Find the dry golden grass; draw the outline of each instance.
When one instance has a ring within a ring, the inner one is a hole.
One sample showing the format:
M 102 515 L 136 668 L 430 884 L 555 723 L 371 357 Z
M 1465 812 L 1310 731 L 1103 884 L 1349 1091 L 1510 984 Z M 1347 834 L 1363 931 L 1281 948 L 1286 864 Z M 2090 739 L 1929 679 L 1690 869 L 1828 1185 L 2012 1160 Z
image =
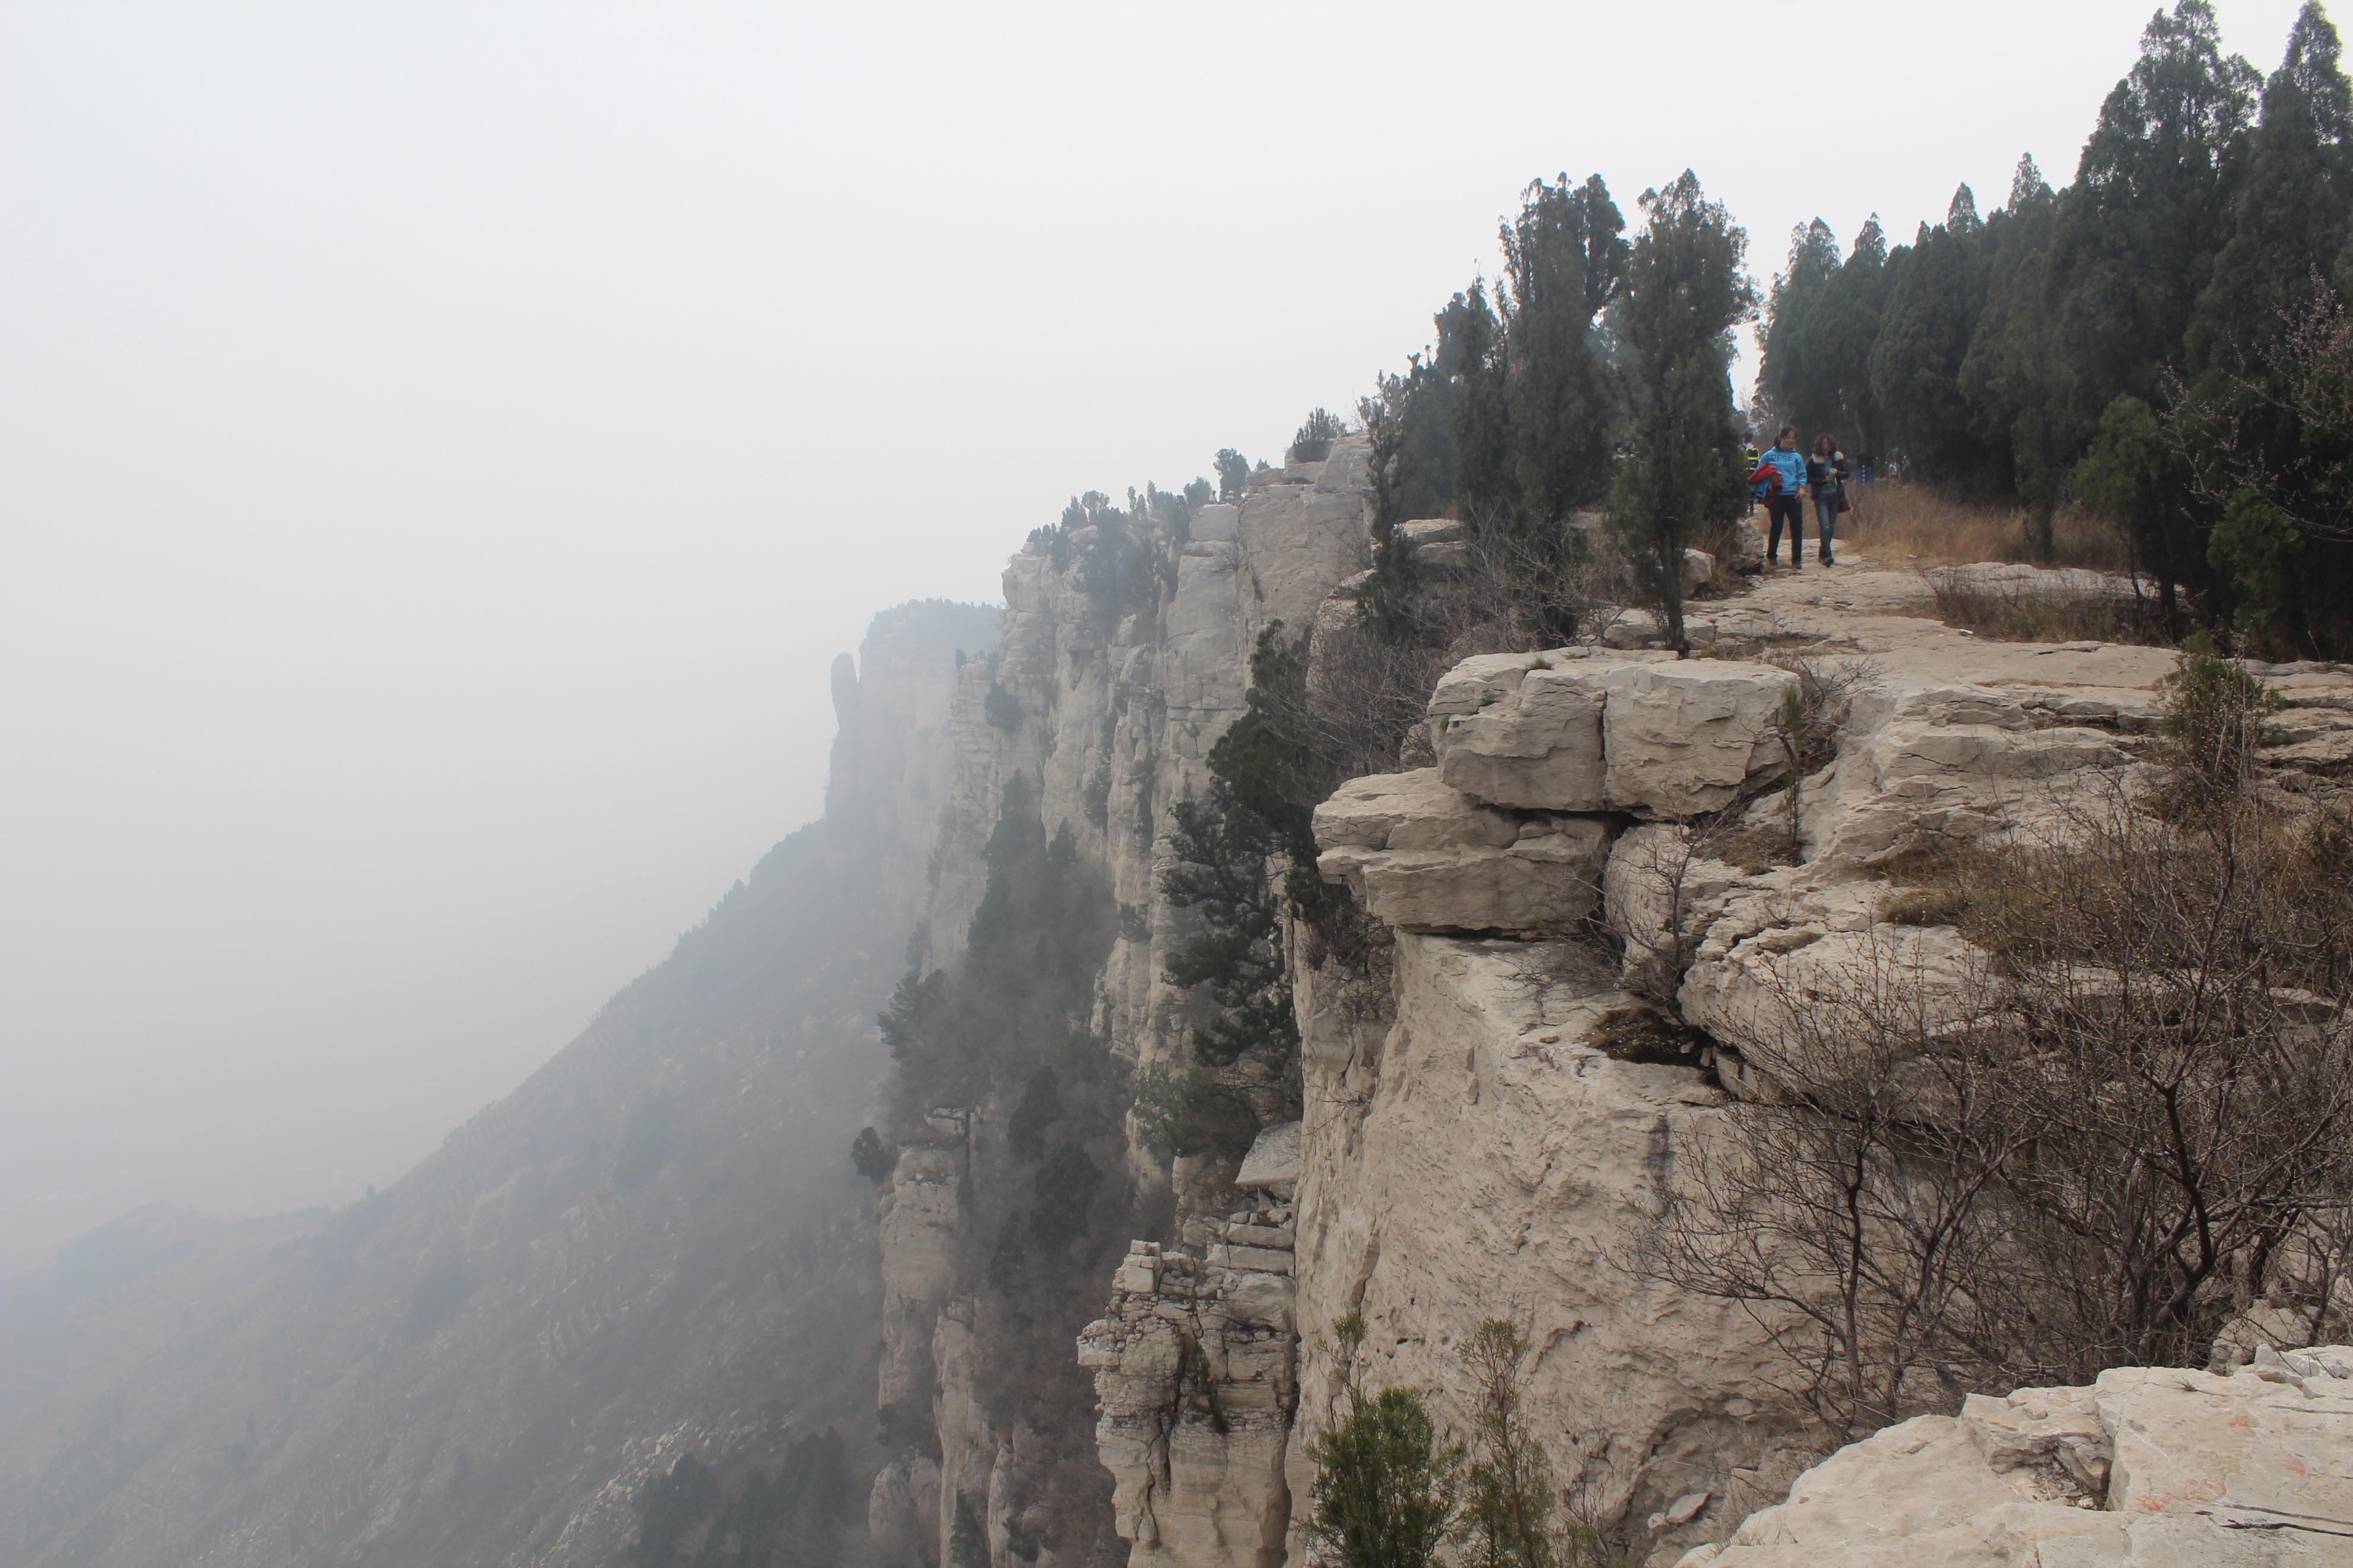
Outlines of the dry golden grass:
M 2127 563 L 2124 542 L 2112 525 L 2078 510 L 2063 510 L 2054 521 L 2054 559 L 2040 561 L 2028 531 L 2028 515 L 2022 509 L 1982 505 L 1954 500 L 1926 486 L 1883 480 L 1852 491 L 1856 510 L 1840 520 L 1839 537 L 1880 567 L 1952 565 L 1983 562 L 2016 562 L 2122 572 Z
M 1940 576 L 1930 579 L 1939 618 L 1947 625 L 1999 640 L 2061 643 L 2084 640 L 2161 647 L 2171 643 L 2155 601 L 2094 590 L 1986 587 L 1940 580 Z

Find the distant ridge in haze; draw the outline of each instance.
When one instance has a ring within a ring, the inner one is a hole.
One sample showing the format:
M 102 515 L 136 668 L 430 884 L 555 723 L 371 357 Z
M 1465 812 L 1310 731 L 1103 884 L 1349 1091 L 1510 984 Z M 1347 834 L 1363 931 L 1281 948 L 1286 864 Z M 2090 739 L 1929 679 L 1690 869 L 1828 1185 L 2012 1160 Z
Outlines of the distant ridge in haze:
M 994 647 L 1000 611 L 933 601 L 885 612 L 833 674 L 839 727 L 826 816 L 780 842 L 658 966 L 615 995 L 582 1036 L 511 1096 L 470 1119 L 406 1179 L 341 1213 L 232 1224 L 145 1209 L 78 1245 L 47 1278 L 16 1282 L 0 1304 L 0 1558 L 26 1568 L 136 1568 L 147 1564 L 615 1563 L 631 1546 L 642 1482 L 691 1455 L 726 1486 L 748 1470 L 784 1471 L 798 1439 L 836 1426 L 865 1476 L 880 1306 L 869 1202 L 848 1172 L 846 1150 L 882 1062 L 872 1016 L 903 963 L 949 770 L 947 712 L 956 657 Z

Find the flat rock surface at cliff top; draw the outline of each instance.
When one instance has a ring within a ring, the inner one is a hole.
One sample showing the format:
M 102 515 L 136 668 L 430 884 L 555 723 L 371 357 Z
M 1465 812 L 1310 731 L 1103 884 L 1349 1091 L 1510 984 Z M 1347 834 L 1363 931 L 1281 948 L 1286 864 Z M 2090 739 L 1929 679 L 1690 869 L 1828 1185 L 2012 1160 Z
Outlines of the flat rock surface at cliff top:
M 1750 593 L 1728 599 L 1694 601 L 1686 612 L 1689 619 L 1714 623 L 1723 637 L 1815 637 L 1847 640 L 1894 675 L 1912 672 L 1989 683 L 2007 681 L 2144 690 L 2173 666 L 2171 650 L 2095 641 L 2052 643 L 2004 642 L 1948 626 L 1940 621 L 1930 574 L 1899 563 L 1881 563 L 1847 546 L 1836 566 L 1810 565 L 1802 572 L 1771 571 L 1757 577 Z M 2031 592 L 2028 584 L 2012 583 L 2009 591 Z M 2032 568 L 2007 568 L 2013 574 L 2033 573 Z M 2056 579 L 2083 574 L 2043 574 Z
M 2306 1352 L 2261 1352 L 2255 1364 L 2226 1377 L 2185 1369 L 2128 1368 L 2104 1373 L 2093 1388 L 2022 1389 L 2003 1399 L 1972 1396 L 1958 1417 L 1920 1416 L 1844 1448 L 1797 1479 L 1787 1502 L 1752 1515 L 1725 1544 L 1700 1547 L 1682 1558 L 1682 1568 L 1883 1568 L 1932 1563 L 1959 1568 L 2091 1568 L 2096 1564 L 2196 1568 L 2353 1563 L 2353 1348 L 2329 1347 Z

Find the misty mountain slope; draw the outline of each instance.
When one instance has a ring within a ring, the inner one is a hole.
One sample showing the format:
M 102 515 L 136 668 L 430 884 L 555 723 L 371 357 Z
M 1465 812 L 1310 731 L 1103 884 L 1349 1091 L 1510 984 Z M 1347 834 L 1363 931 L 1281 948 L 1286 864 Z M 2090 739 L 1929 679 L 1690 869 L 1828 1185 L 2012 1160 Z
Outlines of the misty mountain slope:
M 41 1378 L 11 1372 L 0 1447 L 0 1559 L 31 1565 L 612 1563 L 628 1554 L 642 1481 L 688 1454 L 711 1466 L 723 1489 L 778 1469 L 797 1437 L 834 1426 L 859 1440 L 871 1422 L 880 1296 L 869 1203 L 844 1158 L 881 1066 L 872 1014 L 902 963 L 949 776 L 947 704 L 958 653 L 994 646 L 997 611 L 919 604 L 878 617 L 856 668 L 840 660 L 833 677 L 839 724 L 827 817 L 780 843 L 659 966 L 617 994 L 581 1037 L 510 1097 L 469 1121 L 406 1179 L 300 1236 L 219 1266 L 231 1286 L 179 1309 L 142 1300 L 150 1279 L 181 1286 L 189 1260 L 123 1281 L 110 1309 L 149 1326 L 111 1358 L 88 1347 Z M 78 1339 L 59 1328 L 66 1295 L 25 1291 L 0 1348 L 12 1362 Z

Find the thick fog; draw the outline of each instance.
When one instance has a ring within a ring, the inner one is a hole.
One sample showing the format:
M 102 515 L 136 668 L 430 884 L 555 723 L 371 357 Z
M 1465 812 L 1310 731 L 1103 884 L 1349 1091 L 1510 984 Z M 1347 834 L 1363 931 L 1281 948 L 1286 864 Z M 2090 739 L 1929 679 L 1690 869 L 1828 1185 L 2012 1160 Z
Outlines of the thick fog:
M 225 1214 L 348 1200 L 400 1172 L 555 1050 L 779 837 L 817 812 L 830 724 L 825 668 L 878 608 L 913 596 L 993 597 L 1001 558 L 1077 489 L 1186 481 L 1224 444 L 1273 459 L 1311 405 L 1341 409 L 1427 339 L 1430 311 L 1494 258 L 1494 226 L 1533 175 L 1601 171 L 1622 205 L 1690 164 L 1750 229 L 1762 276 L 1817 213 L 1846 240 L 1874 208 L 1900 241 L 1966 178 L 1994 206 L 2022 149 L 2063 184 L 2105 91 L 2127 67 L 2151 2 L 1046 7 L 505 3 L 0 3 L 0 1275 L 133 1205 L 160 1198 Z M 2228 38 L 2268 70 L 2295 0 L 2223 0 Z

